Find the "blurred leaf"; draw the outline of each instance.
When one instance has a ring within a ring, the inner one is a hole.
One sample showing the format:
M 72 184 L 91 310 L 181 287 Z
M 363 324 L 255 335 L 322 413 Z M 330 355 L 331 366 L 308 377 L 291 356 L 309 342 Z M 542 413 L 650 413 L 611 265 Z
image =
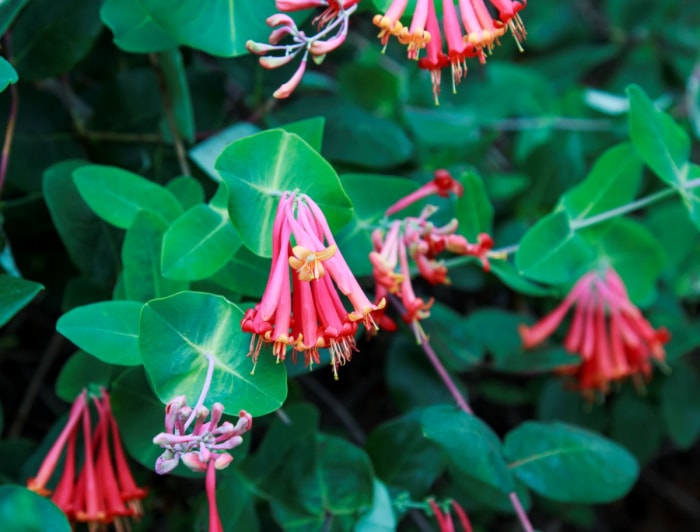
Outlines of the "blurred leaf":
M 9 485 L 0 487 L 0 520 L 8 530 L 27 532 L 68 532 L 72 530 L 64 512 L 50 500 L 23 487 Z
M 30 303 L 33 298 L 44 288 L 41 284 L 16 277 L 10 275 L 0 274 L 0 327 L 4 325 L 16 314 L 23 308 Z
M 72 403 L 83 390 L 91 386 L 101 386 L 108 387 L 113 377 L 114 371 L 113 367 L 82 351 L 77 351 L 68 359 L 61 369 L 55 384 L 55 389 L 56 395 L 68 403 Z
M 674 122 L 672 118 L 658 110 L 640 87 L 636 85 L 632 85 L 627 88 L 627 93 L 630 100 L 629 125 L 631 139 L 639 155 L 658 177 L 668 184 L 676 188 L 682 188 L 687 176 L 690 151 L 690 139 L 684 130 Z
M 20 12 L 29 1 L 30 0 L 6 0 L 0 4 L 0 35 L 4 35 Z
M 422 434 L 420 416 L 415 413 L 382 424 L 370 434 L 365 447 L 374 465 L 376 475 L 394 491 L 408 491 L 412 499 L 417 500 L 427 495 L 433 483 L 440 475 L 444 467 L 443 455 L 436 446 Z
M 244 530 L 248 532 L 257 532 L 260 528 L 255 507 L 255 500 L 246 481 L 242 477 L 235 468 L 231 468 L 231 472 L 222 481 L 217 482 L 216 491 L 217 506 L 219 511 L 219 515 L 224 531 L 234 532 Z M 207 505 L 201 504 L 201 514 L 206 514 L 207 524 L 208 526 L 208 510 Z
M 588 243 L 576 232 L 571 228 L 569 219 L 565 211 L 556 211 L 543 218 L 530 229 L 521 241 L 516 256 L 516 265 L 523 275 L 537 281 L 553 284 L 562 284 L 572 281 L 581 269 L 581 265 L 589 262 L 593 256 L 593 252 Z
M 107 0 L 103 3 L 100 13 L 102 21 L 114 33 L 114 44 L 126 52 L 141 53 L 158 52 L 168 50 L 176 47 L 178 43 L 171 37 L 165 29 L 158 25 L 143 4 L 142 0 Z
M 108 364 L 125 365 L 138 365 L 142 363 L 138 348 L 138 332 L 141 308 L 141 303 L 129 301 L 106 301 L 76 308 L 65 314 L 58 321 L 56 327 L 59 332 L 80 348 Z
M 571 424 L 579 425 L 589 429 L 601 432 L 607 428 L 609 411 L 593 406 L 582 397 L 564 378 L 551 378 L 543 388 L 537 406 L 537 418 L 542 421 L 561 421 Z
M 297 190 L 310 196 L 324 212 L 331 228 L 337 228 L 348 221 L 352 213 L 352 207 L 333 168 L 304 141 L 297 135 L 278 130 L 269 130 L 237 141 L 227 147 L 217 160 L 216 167 L 229 187 L 229 213 L 245 245 L 253 252 L 264 257 L 272 257 L 272 238 L 274 217 L 281 193 Z M 312 181 L 307 176 L 314 176 Z
M 260 298 L 264 291 L 267 284 L 271 263 L 270 259 L 265 259 L 254 254 L 242 245 L 230 260 L 219 270 L 209 278 L 212 282 L 237 294 Z
M 462 196 L 457 199 L 455 207 L 456 216 L 459 223 L 459 232 L 465 236 L 470 242 L 475 242 L 480 233 L 491 233 L 494 211 L 481 178 L 477 173 L 467 172 L 459 179 L 464 187 L 464 192 Z
M 121 235 L 95 215 L 82 198 L 73 180 L 72 171 L 89 164 L 79 160 L 66 160 L 49 167 L 43 174 L 43 194 L 53 222 L 74 264 L 90 279 L 105 284 L 113 282 L 120 259 L 118 252 L 121 242 Z
M 514 489 L 514 479 L 506 464 L 501 442 L 496 434 L 482 421 L 474 416 L 458 410 L 451 406 L 441 405 L 424 409 L 421 419 L 424 435 L 439 446 L 449 461 L 449 469 L 465 477 L 474 478 L 496 488 L 503 493 L 511 493 Z
M 167 278 L 181 280 L 201 280 L 209 277 L 221 269 L 242 244 L 230 220 L 227 208 L 228 198 L 228 191 L 225 183 L 220 183 L 218 191 L 209 205 L 196 205 L 179 217 L 164 234 L 162 252 L 162 273 Z
M 612 410 L 610 437 L 628 449 L 642 464 L 654 458 L 659 450 L 664 434 L 661 418 L 657 409 L 650 402 L 648 398 L 640 397 L 635 393 L 621 394 L 615 401 Z
M 553 295 L 553 289 L 538 284 L 527 279 L 518 273 L 515 267 L 509 262 L 505 260 L 490 259 L 490 272 L 500 279 L 503 283 L 513 290 L 526 295 L 535 296 L 542 296 Z
M 13 67 L 4 57 L 0 57 L 0 92 L 4 91 L 7 86 L 15 83 L 18 81 L 18 77 L 17 73 Z
M 374 478 L 373 483 L 373 498 L 371 508 L 365 513 L 355 525 L 354 532 L 390 532 L 396 530 L 397 523 L 397 519 L 394 512 L 392 498 L 386 486 L 381 482 Z
M 139 343 L 144 365 L 153 383 L 156 393 L 164 403 L 179 395 L 186 395 L 193 403 L 201 391 L 209 365 L 207 357 L 214 357 L 214 367 L 208 401 L 222 403 L 228 412 L 237 412 L 243 408 L 255 417 L 274 411 L 282 405 L 287 393 L 285 365 L 276 364 L 273 356 L 260 356 L 255 370 L 250 358 L 244 355 L 249 349 L 250 337 L 239 329 L 243 313 L 239 308 L 222 297 L 204 293 L 182 292 L 173 296 L 149 301 L 142 310 Z
M 127 231 L 122 249 L 122 258 L 123 266 L 122 277 L 126 298 L 135 301 L 144 302 L 157 297 L 164 297 L 189 288 L 187 282 L 165 278 L 161 272 L 161 252 L 163 239 L 167 226 L 159 216 L 145 210 L 137 213 L 132 225 Z
M 116 227 L 127 229 L 131 226 L 138 213 L 143 210 L 151 212 L 165 223 L 173 221 L 183 212 L 179 202 L 167 189 L 131 172 L 115 167 L 95 165 L 88 165 L 77 168 L 73 173 L 73 179 L 81 196 L 97 215 Z
M 159 66 L 163 74 L 167 96 L 172 107 L 176 129 L 181 137 L 189 144 L 194 143 L 195 133 L 195 120 L 190 93 L 181 53 L 178 49 L 161 52 L 157 54 Z
M 624 205 L 633 200 L 638 190 L 642 174 L 642 163 L 631 144 L 625 143 L 609 149 L 598 158 L 585 180 L 562 196 L 563 204 L 571 220 L 583 220 Z
M 674 370 L 670 375 L 662 377 L 661 390 L 661 413 L 667 430 L 674 442 L 682 449 L 690 449 L 700 436 L 700 396 L 696 393 L 700 386 L 700 380 L 694 370 L 685 364 L 679 363 L 674 366 Z
M 214 135 L 199 143 L 189 150 L 189 157 L 211 178 L 215 181 L 221 181 L 222 179 L 215 167 L 216 160 L 219 156 L 228 146 L 236 141 L 252 135 L 260 131 L 258 127 L 248 122 L 240 122 L 225 128 Z
M 202 186 L 199 181 L 189 176 L 180 176 L 169 181 L 165 188 L 172 193 L 179 202 L 183 209 L 185 211 L 201 203 L 204 203 L 204 191 Z
M 562 502 L 577 503 L 598 503 L 609 502 L 624 496 L 631 488 L 639 475 L 639 467 L 634 457 L 623 448 L 595 433 L 561 423 L 525 422 L 508 433 L 505 440 L 505 452 L 510 462 L 508 466 L 515 475 L 537 493 L 545 497 Z
M 22 12 L 13 26 L 12 31 L 13 63 L 23 80 L 37 80 L 59 75 L 69 70 L 89 53 L 102 28 L 99 16 L 99 4 L 91 0 L 64 0 L 57 2 L 50 0 L 32 0 Z

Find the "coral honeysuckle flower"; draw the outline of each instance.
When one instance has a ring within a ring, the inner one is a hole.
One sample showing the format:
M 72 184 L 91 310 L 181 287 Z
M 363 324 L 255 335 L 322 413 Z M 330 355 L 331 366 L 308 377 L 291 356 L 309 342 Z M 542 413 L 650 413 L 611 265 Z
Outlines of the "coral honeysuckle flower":
M 91 531 L 113 522 L 118 530 L 130 529 L 129 519 L 138 519 L 143 513 L 140 502 L 147 494 L 146 490 L 137 487 L 134 481 L 123 453 L 115 419 L 112 414 L 108 394 L 103 388 L 99 397 L 92 397 L 99 417 L 93 431 L 88 400 L 88 393 L 84 390 L 74 401 L 67 423 L 41 465 L 36 477 L 28 479 L 28 488 L 44 496 L 50 495 L 47 485 L 56 469 L 64 448 L 66 449 L 62 473 L 51 498 L 64 512 L 72 523 L 85 522 Z M 81 469 L 76 476 L 76 444 L 82 428 L 83 457 Z
M 463 236 L 456 234 L 458 223 L 456 219 L 440 227 L 436 226 L 428 219 L 437 209 L 429 204 L 418 217 L 408 217 L 390 222 L 387 229 L 375 229 L 372 234 L 373 250 L 369 257 L 372 264 L 377 298 L 390 294 L 395 295 L 400 301 L 403 308 L 403 318 L 414 330 L 416 337 L 420 342 L 419 321 L 428 317 L 434 299 L 425 300 L 416 296 L 411 279 L 411 269 L 408 260 L 409 256 L 418 268 L 419 274 L 431 284 L 450 284 L 446 265 L 436 258 L 443 251 L 476 257 L 481 261 L 485 271 L 489 270 L 488 256 L 494 241 L 485 233 L 479 234 L 477 244 L 470 243 Z M 391 215 L 427 196 L 435 194 L 446 198 L 451 192 L 459 196 L 463 193 L 463 186 L 445 170 L 437 170 L 433 180 L 400 200 L 387 209 L 386 214 Z M 396 327 L 382 314 L 382 321 L 390 330 Z
M 306 365 L 319 361 L 319 348 L 329 348 L 334 375 L 337 379 L 337 368 L 350 359 L 355 347 L 355 335 L 360 321 L 369 332 L 377 328 L 372 314 L 385 306 L 383 298 L 374 303 L 369 300 L 352 273 L 336 243 L 321 209 L 307 195 L 285 192 L 280 199 L 273 227 L 272 243 L 273 253 L 271 269 L 266 288 L 261 300 L 254 308 L 247 311 L 241 323 L 242 330 L 253 335 L 249 354 L 256 363 L 261 347 L 271 343 L 273 352 L 279 361 L 285 359 L 287 347 L 291 347 L 293 359 L 302 352 Z M 349 303 L 353 310 L 346 310 L 344 300 Z
M 596 391 L 608 393 L 610 383 L 631 377 L 639 382 L 640 375 L 648 379 L 652 371 L 651 361 L 663 362 L 665 358 L 664 344 L 670 340 L 670 335 L 665 328 L 654 330 L 638 309 L 629 299 L 624 283 L 614 269 L 609 266 L 604 273 L 590 272 L 579 279 L 563 302 L 548 315 L 532 327 L 521 325 L 519 329 L 525 349 L 530 349 L 542 343 L 555 331 L 571 308 L 575 308 L 572 322 L 564 343 L 565 348 L 570 352 L 578 354 L 582 359 L 581 365 L 561 367 L 559 372 L 573 377 L 577 382 L 577 387 L 590 398 Z
M 271 16 L 265 22 L 273 29 L 266 44 L 248 40 L 245 46 L 250 53 L 261 56 L 259 60 L 260 65 L 268 69 L 274 69 L 291 62 L 295 57 L 302 56 L 299 65 L 292 77 L 274 92 L 273 97 L 280 99 L 289 97 L 299 85 L 305 72 L 309 55 L 315 63 L 320 64 L 328 53 L 339 47 L 347 37 L 350 17 L 357 7 L 358 0 L 282 0 L 278 0 L 275 7 L 282 12 L 292 12 L 316 7 L 325 8 L 323 12 L 312 20 L 312 24 L 319 31 L 310 35 L 298 28 L 295 21 L 289 16 L 281 12 Z M 289 37 L 293 42 L 286 44 L 280 44 L 282 40 Z
M 439 532 L 455 532 L 455 527 L 449 508 L 446 511 L 441 508 L 434 499 L 430 498 L 427 502 L 438 523 Z M 465 511 L 456 501 L 452 500 L 448 502 L 449 504 L 455 512 L 464 532 L 472 532 L 472 527 Z
M 378 36 L 385 50 L 391 36 L 395 36 L 401 44 L 407 45 L 407 54 L 409 59 L 418 60 L 418 67 L 430 71 L 435 103 L 439 103 L 438 96 L 440 89 L 441 69 L 449 65 L 452 71 L 452 86 L 455 93 L 456 86 L 467 73 L 466 59 L 477 56 L 481 62 L 485 64 L 487 53 L 491 53 L 498 40 L 509 28 L 515 39 L 518 47 L 522 51 L 522 42 L 525 38 L 526 32 L 519 13 L 526 5 L 526 1 L 498 0 L 489 0 L 497 14 L 495 20 L 483 0 L 458 0 L 459 17 L 454 0 L 442 0 L 442 25 L 436 14 L 435 0 L 417 0 L 409 28 L 405 27 L 400 20 L 407 8 L 408 0 L 393 0 L 385 14 L 376 14 L 372 21 L 380 30 Z M 443 51 L 443 36 L 440 30 L 441 24 L 447 44 L 447 55 Z M 426 49 L 426 57 L 419 57 L 422 49 Z

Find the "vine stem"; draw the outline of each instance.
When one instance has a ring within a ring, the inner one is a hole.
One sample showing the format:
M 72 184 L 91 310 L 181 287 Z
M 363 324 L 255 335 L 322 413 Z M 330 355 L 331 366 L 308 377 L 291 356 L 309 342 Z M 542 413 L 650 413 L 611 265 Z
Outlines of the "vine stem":
M 198 409 L 203 406 L 209 391 L 212 381 L 215 364 L 213 355 L 209 353 L 203 353 L 203 356 L 208 360 L 208 367 L 203 386 L 196 404 L 191 413 L 184 426 L 186 430 L 195 419 Z
M 0 161 L 0 195 L 4 187 L 11 150 L 18 111 L 19 96 L 16 82 L 10 85 L 10 96 L 11 100 L 10 107 L 6 129 L 5 138 L 2 150 L 2 155 Z M 9 33 L 5 37 L 5 47 L 7 51 L 8 60 L 10 57 L 10 51 L 11 43 Z
M 430 344 L 429 338 L 421 327 L 415 327 L 414 329 L 417 335 L 418 342 L 437 373 L 452 396 L 460 409 L 469 415 L 475 415 L 464 397 L 460 392 L 456 384 L 449 374 Z M 523 529 L 526 532 L 534 532 L 534 529 L 522 505 L 516 492 L 511 492 L 509 496 L 511 503 Z M 389 297 L 392 304 L 399 312 L 403 313 L 406 311 L 394 295 Z

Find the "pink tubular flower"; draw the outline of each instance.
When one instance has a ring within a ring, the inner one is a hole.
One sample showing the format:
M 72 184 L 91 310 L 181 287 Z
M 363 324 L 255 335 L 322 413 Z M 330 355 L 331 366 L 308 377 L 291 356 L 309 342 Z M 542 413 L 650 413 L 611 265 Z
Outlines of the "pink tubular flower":
M 356 9 L 359 0 L 301 0 L 277 0 L 276 5 L 277 9 L 283 12 L 291 12 L 318 7 L 325 8 L 323 12 L 312 20 L 318 32 L 310 36 L 298 28 L 294 20 L 283 13 L 278 13 L 269 17 L 265 22 L 273 29 L 268 40 L 269 44 L 247 41 L 246 48 L 250 53 L 261 56 L 259 62 L 264 68 L 271 69 L 277 68 L 290 62 L 301 54 L 300 64 L 291 78 L 274 92 L 273 97 L 280 99 L 289 97 L 299 85 L 305 72 L 309 54 L 315 63 L 320 64 L 328 53 L 334 50 L 344 42 L 348 34 L 350 16 Z M 288 44 L 279 44 L 282 40 L 289 37 L 293 41 Z
M 418 217 L 412 217 L 391 221 L 385 229 L 375 229 L 372 234 L 373 250 L 369 256 L 373 269 L 377 299 L 391 293 L 399 299 L 403 308 L 403 318 L 413 329 L 417 339 L 421 338 L 419 321 L 430 316 L 430 308 L 433 302 L 432 298 L 428 301 L 416 296 L 412 282 L 409 255 L 417 267 L 419 274 L 431 284 L 450 284 L 446 265 L 436 258 L 443 250 L 457 254 L 477 257 L 487 272 L 490 266 L 488 259 L 493 240 L 485 233 L 480 234 L 476 244 L 469 243 L 463 236 L 456 234 L 458 227 L 457 219 L 441 227 L 437 227 L 428 219 L 437 209 L 429 204 Z M 464 187 L 445 170 L 437 170 L 433 180 L 388 208 L 385 214 L 390 215 L 433 193 L 446 198 L 451 192 L 460 196 Z M 382 323 L 386 323 L 390 331 L 394 329 L 393 323 L 383 316 Z
M 540 344 L 554 332 L 571 308 L 575 308 L 572 322 L 564 343 L 566 349 L 581 356 L 581 365 L 561 367 L 558 372 L 573 376 L 577 381 L 577 387 L 589 397 L 596 391 L 608 393 L 610 382 L 623 380 L 629 377 L 637 378 L 640 374 L 649 379 L 652 370 L 651 359 L 662 363 L 666 357 L 663 346 L 671 337 L 665 328 L 654 330 L 638 309 L 630 301 L 623 281 L 610 266 L 604 273 L 590 272 L 579 279 L 563 302 L 552 312 L 532 327 L 520 326 L 520 333 L 526 350 Z
M 46 486 L 56 468 L 58 461 L 67 442 L 63 471 L 53 494 L 52 499 L 64 512 L 72 523 L 81 522 L 87 523 L 90 530 L 112 523 L 120 530 L 130 528 L 129 519 L 138 519 L 143 513 L 139 500 L 146 496 L 146 491 L 135 485 L 124 456 L 106 390 L 102 389 L 100 396 L 92 398 L 98 413 L 98 421 L 93 432 L 86 390 L 75 399 L 66 425 L 45 459 L 36 477 L 28 480 L 28 488 L 45 496 L 50 494 Z M 76 450 L 77 438 L 82 427 L 83 462 L 81 469 L 76 476 Z
M 271 268 L 266 288 L 261 300 L 254 308 L 247 311 L 241 323 L 242 331 L 252 333 L 250 354 L 255 364 L 263 344 L 271 344 L 277 360 L 285 360 L 287 346 L 291 347 L 294 359 L 301 352 L 308 366 L 319 361 L 318 349 L 329 348 L 335 378 L 338 367 L 350 359 L 355 346 L 355 335 L 359 322 L 363 322 L 368 332 L 377 328 L 372 314 L 384 307 L 385 301 L 371 302 L 364 293 L 340 252 L 321 209 L 307 195 L 285 192 L 280 199 L 273 227 L 272 247 L 273 253 Z M 346 310 L 343 299 L 350 303 L 352 310 Z
M 435 500 L 431 498 L 427 502 L 438 523 L 439 532 L 454 532 L 455 528 L 451 513 L 450 514 L 449 507 L 446 512 L 437 504 Z M 452 500 L 448 503 L 455 511 L 464 532 L 472 532 L 472 528 L 466 513 L 460 505 L 456 501 Z

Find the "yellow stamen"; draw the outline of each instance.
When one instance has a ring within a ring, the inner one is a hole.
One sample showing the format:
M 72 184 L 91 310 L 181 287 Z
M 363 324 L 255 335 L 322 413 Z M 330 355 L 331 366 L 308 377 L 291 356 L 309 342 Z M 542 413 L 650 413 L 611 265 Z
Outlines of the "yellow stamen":
M 316 279 L 320 279 L 325 273 L 322 262 L 331 258 L 337 250 L 337 246 L 334 244 L 320 251 L 311 251 L 302 246 L 295 246 L 292 251 L 293 256 L 288 259 L 290 267 L 297 271 L 299 275 L 299 279 L 303 281 L 310 281 Z

